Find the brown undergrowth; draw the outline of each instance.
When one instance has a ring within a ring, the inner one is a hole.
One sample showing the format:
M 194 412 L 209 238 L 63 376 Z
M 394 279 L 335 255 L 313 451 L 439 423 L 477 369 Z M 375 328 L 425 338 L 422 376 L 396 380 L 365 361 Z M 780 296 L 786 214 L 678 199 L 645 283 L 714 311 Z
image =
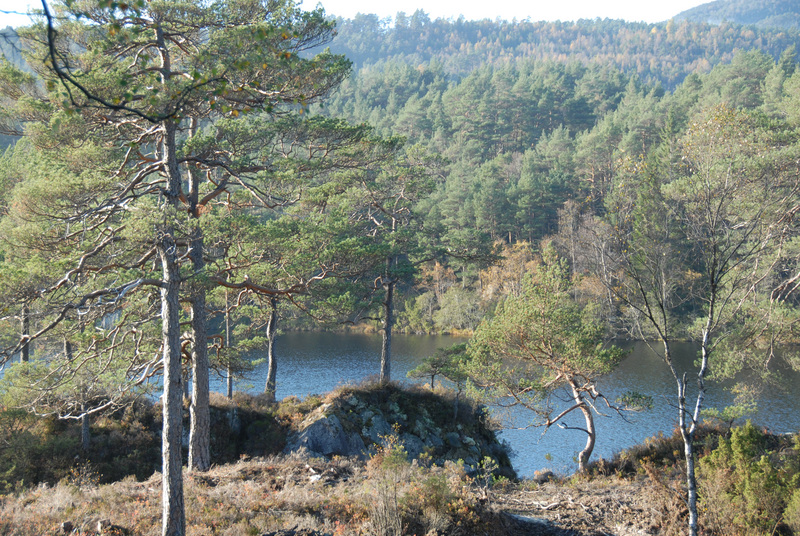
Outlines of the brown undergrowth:
M 390 434 L 367 461 L 336 457 L 329 460 L 274 453 L 282 448 L 284 431 L 335 394 L 270 405 L 259 397 L 215 400 L 219 428 L 227 430 L 230 445 L 216 444 L 217 465 L 205 473 L 186 473 L 185 480 L 187 535 L 264 535 L 290 528 L 332 535 L 502 535 L 679 535 L 687 531 L 681 436 L 658 435 L 607 460 L 596 461 L 585 475 L 553 478 L 540 484 L 532 480 L 514 481 L 496 477 L 492 460 L 485 460 L 475 469 L 452 461 L 436 466 L 426 455 L 409 461 L 396 434 Z M 749 425 L 738 429 L 704 428 L 698 436 L 701 531 L 705 536 L 800 535 L 800 442 L 797 437 L 773 435 Z M 138 481 L 135 471 L 116 482 L 104 484 L 94 464 L 76 462 L 59 480 L 31 486 L 20 485 L 0 497 L 0 534 L 12 536 L 63 534 L 62 523 L 69 522 L 77 535 L 100 535 L 98 522 L 106 520 L 123 534 L 146 536 L 160 534 L 161 480 L 159 472 Z M 120 426 L 143 432 L 133 421 Z M 344 388 L 338 395 L 349 396 L 351 388 Z M 242 446 L 235 461 L 226 461 Z
M 214 468 L 202 474 L 186 474 L 185 495 L 187 535 L 255 535 L 290 527 L 315 530 L 332 535 L 357 534 L 488 534 L 509 534 L 504 519 L 460 464 L 449 463 L 442 467 L 427 467 L 407 460 L 397 445 L 390 442 L 366 463 L 348 459 L 307 459 L 297 455 L 247 459 Z M 132 534 L 146 536 L 160 534 L 160 473 L 140 483 L 133 478 L 105 485 L 71 483 L 65 480 L 53 486 L 42 485 L 34 489 L 0 499 L 0 534 L 11 536 L 58 534 L 62 523 L 69 522 L 76 528 L 73 534 L 94 535 L 98 521 L 105 519 Z
M 398 445 L 390 440 L 368 462 L 351 459 L 307 459 L 297 455 L 247 458 L 198 474 L 185 475 L 187 535 L 262 535 L 289 528 L 307 529 L 330 535 L 410 534 L 447 535 L 502 535 L 588 536 L 677 535 L 686 532 L 686 510 L 681 498 L 683 487 L 680 461 L 676 467 L 663 460 L 639 460 L 634 470 L 617 471 L 607 464 L 604 470 L 545 482 L 496 480 L 478 474 L 468 475 L 463 466 L 455 463 L 429 467 L 422 461 L 407 461 Z M 58 534 L 61 523 L 69 520 L 81 535 L 93 534 L 98 520 L 105 519 L 135 535 L 155 535 L 160 533 L 160 474 L 139 483 L 133 477 L 108 485 L 64 481 L 0 498 L 0 534 L 15 536 Z M 717 528 L 707 510 L 701 513 L 702 535 L 730 535 L 763 534 L 735 524 Z M 707 487 L 703 500 L 717 499 L 717 507 L 734 504 L 720 496 L 711 496 Z M 772 534 L 794 534 L 784 521 Z M 718 478 L 713 482 L 738 482 L 728 470 L 726 480 Z

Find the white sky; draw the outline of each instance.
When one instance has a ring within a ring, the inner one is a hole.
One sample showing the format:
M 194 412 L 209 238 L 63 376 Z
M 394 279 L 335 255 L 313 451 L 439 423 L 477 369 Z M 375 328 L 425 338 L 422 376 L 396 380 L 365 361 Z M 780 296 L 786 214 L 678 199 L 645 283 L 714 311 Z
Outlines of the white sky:
M 664 21 L 685 10 L 705 3 L 710 0 L 679 0 L 665 1 L 643 0 L 461 0 L 404 0 L 396 2 L 389 1 L 377 2 L 373 0 L 319 0 L 327 12 L 345 18 L 352 18 L 357 13 L 375 13 L 382 18 L 389 16 L 393 17 L 400 10 L 410 15 L 419 8 L 425 11 L 431 19 L 442 18 L 457 18 L 462 15 L 469 20 L 495 18 L 523 20 L 529 18 L 533 21 L 545 20 L 550 21 L 560 20 L 565 21 L 600 18 L 623 19 L 629 21 L 643 21 L 651 23 Z M 312 9 L 316 4 L 317 0 L 303 0 L 305 6 Z
M 609 18 L 652 23 L 666 20 L 689 8 L 705 3 L 705 0 L 675 0 L 669 1 L 637 0 L 469 0 L 404 0 L 400 1 L 350 0 L 320 0 L 327 13 L 351 19 L 357 13 L 376 13 L 380 18 L 393 17 L 399 10 L 409 15 L 420 8 L 432 18 L 457 18 L 462 15 L 469 20 L 488 18 L 544 20 L 551 21 L 559 20 L 568 21 L 580 19 Z M 0 0 L 0 28 L 28 24 L 28 19 L 23 15 L 13 15 L 2 12 L 25 12 L 29 6 L 38 7 L 41 3 L 30 0 Z M 317 5 L 317 0 L 303 0 L 303 7 L 311 9 Z

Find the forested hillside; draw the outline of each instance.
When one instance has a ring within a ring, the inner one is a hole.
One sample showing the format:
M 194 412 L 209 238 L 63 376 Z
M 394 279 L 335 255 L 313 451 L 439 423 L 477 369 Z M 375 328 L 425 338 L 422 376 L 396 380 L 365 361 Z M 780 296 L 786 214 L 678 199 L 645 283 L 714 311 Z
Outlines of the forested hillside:
M 413 332 L 477 329 L 453 378 L 466 374 L 484 393 L 490 388 L 502 400 L 546 397 L 552 382 L 569 384 L 574 409 L 582 406 L 589 438 L 582 456 L 588 459 L 595 438 L 589 405 L 580 393 L 598 375 L 595 339 L 583 346 L 571 338 L 591 332 L 599 318 L 607 336 L 655 340 L 678 386 L 678 426 L 684 445 L 689 534 L 699 534 L 698 485 L 693 453 L 708 379 L 732 379 L 749 370 L 751 380 L 776 381 L 778 362 L 795 368 L 800 278 L 800 236 L 796 218 L 800 193 L 800 72 L 797 68 L 796 31 L 760 30 L 725 22 L 717 26 L 673 20 L 661 25 L 632 25 L 611 21 L 563 23 L 431 21 L 419 11 L 410 18 L 399 17 L 393 29 L 368 16 L 359 21 L 340 21 L 339 48 L 354 56 L 358 69 L 326 103 L 325 113 L 371 124 L 384 136 L 402 134 L 413 148 L 439 158 L 436 189 L 416 204 L 427 234 L 452 243 L 477 235 L 501 247 L 502 259 L 483 269 L 455 257 L 421 266 L 414 284 L 402 286 L 397 325 Z M 697 340 L 699 370 L 683 370 L 670 356 L 677 339 Z M 698 387 L 687 398 L 690 375 Z M 444 370 L 455 365 L 430 361 Z M 591 399 L 602 398 L 591 386 Z
M 759 116 L 757 124 L 792 121 L 795 113 L 792 95 L 797 84 L 795 47 L 800 38 L 798 32 L 752 28 L 729 23 L 714 25 L 677 20 L 654 25 L 607 20 L 564 22 L 432 20 L 420 10 L 409 17 L 399 13 L 393 26 L 373 15 L 360 15 L 354 20 L 337 20 L 338 34 L 330 44 L 333 51 L 343 53 L 355 64 L 352 72 L 315 112 L 368 125 L 381 137 L 402 136 L 435 179 L 435 186 L 416 201 L 425 226 L 447 244 L 468 244 L 478 239 L 517 248 L 509 258 L 525 265 L 532 250 L 518 247 L 522 243 L 535 246 L 547 237 L 563 243 L 569 222 L 588 216 L 603 217 L 607 210 L 607 199 L 624 159 L 643 157 L 662 147 L 666 138 L 678 140 L 698 114 L 721 104 Z M 472 328 L 503 294 L 496 279 L 509 278 L 501 267 L 488 272 L 468 256 L 419 265 L 417 279 L 405 279 L 400 289 L 398 327 L 412 331 L 447 331 Z M 291 307 L 284 313 L 289 326 L 310 321 L 305 314 Z M 15 132 L 12 120 L 6 122 L 8 133 Z
M 790 98 L 800 34 L 793 30 L 761 29 L 730 23 L 715 24 L 675 20 L 653 25 L 609 20 L 566 22 L 431 20 L 423 11 L 409 16 L 399 13 L 393 25 L 372 15 L 360 15 L 352 20 L 337 20 L 338 35 L 330 46 L 354 61 L 354 72 L 325 103 L 324 113 L 371 125 L 383 136 L 400 135 L 441 159 L 436 191 L 421 204 L 427 227 L 453 239 L 475 233 L 513 248 L 520 243 L 535 245 L 548 236 L 562 243 L 570 225 L 587 214 L 602 216 L 606 211 L 606 199 L 623 160 L 657 150 L 667 136 L 677 140 L 697 113 L 720 104 L 786 118 L 785 101 Z M 503 269 L 478 274 L 467 264 L 454 262 L 446 268 L 423 271 L 398 318 L 400 328 L 415 331 L 470 329 L 494 306 L 510 273 Z M 509 264 L 525 265 L 524 248 L 515 248 Z
M 422 11 L 389 23 L 367 15 L 337 23 L 321 11 L 301 11 L 292 0 L 269 1 L 100 3 L 55 1 L 58 16 L 19 31 L 19 58 L 0 61 L 0 132 L 18 140 L 0 157 L 0 368 L 0 415 L 16 423 L 21 411 L 80 422 L 80 448 L 89 450 L 92 418 L 130 406 L 140 396 L 161 397 L 163 534 L 184 534 L 182 410 L 189 410 L 188 468 L 201 474 L 211 467 L 210 371 L 217 368 L 230 380 L 252 367 L 254 355 L 268 362 L 263 403 L 275 402 L 279 328 L 375 330 L 382 334 L 379 383 L 391 381 L 392 331 L 474 333 L 472 341 L 433 355 L 419 374 L 445 376 L 456 386 L 453 414 L 467 385 L 475 396 L 520 401 L 548 427 L 560 421 L 551 400 L 566 392 L 570 406 L 584 414 L 587 445 L 578 458 L 587 470 L 596 434 L 592 413 L 602 401 L 612 412 L 648 402 L 635 392 L 610 402 L 598 392 L 596 380 L 620 363 L 625 352 L 604 345 L 616 336 L 657 342 L 677 387 L 677 420 L 683 449 L 690 534 L 698 534 L 698 491 L 694 463 L 707 380 L 747 378 L 748 386 L 778 383 L 780 367 L 800 367 L 796 344 L 800 322 L 800 76 L 797 31 L 673 21 L 655 25 L 602 20 L 565 23 L 430 20 Z M 758 526 L 743 514 L 741 534 L 763 533 L 800 504 L 792 471 L 774 488 L 769 522 Z M 683 370 L 670 351 L 676 340 L 697 340 L 699 368 Z M 778 471 L 766 455 L 758 470 Z
M 757 49 L 737 52 L 729 63 L 719 63 L 707 73 L 692 73 L 671 92 L 611 66 L 571 61 L 520 59 L 502 64 L 482 66 L 455 80 L 438 60 L 420 63 L 394 59 L 359 68 L 326 103 L 325 113 L 372 125 L 383 135 L 399 134 L 441 159 L 436 191 L 422 203 L 428 227 L 450 237 L 476 232 L 511 246 L 523 242 L 536 245 L 545 237 L 568 243 L 569 223 L 585 216 L 602 217 L 607 211 L 607 199 L 626 162 L 659 154 L 679 141 L 698 115 L 722 105 L 752 116 L 755 125 L 789 143 L 797 116 L 796 88 L 799 81 L 794 50 L 791 46 L 777 60 Z M 491 298 L 480 294 L 493 286 L 476 273 L 462 281 L 459 275 L 470 271 L 454 264 L 456 275 L 436 289 L 417 286 L 401 319 L 410 330 L 469 328 L 475 325 L 481 313 L 456 314 L 449 308 L 468 301 L 490 308 Z M 472 300 L 444 300 L 444 290 L 458 280 L 449 292 L 456 294 L 475 287 L 477 293 Z
M 449 77 L 460 78 L 480 67 L 497 67 L 525 59 L 538 61 L 553 60 L 562 63 L 576 61 L 617 68 L 629 74 L 637 74 L 643 81 L 659 83 L 672 90 L 691 72 L 707 72 L 718 63 L 730 62 L 736 51 L 758 49 L 777 59 L 786 48 L 800 44 L 800 35 L 796 30 L 760 29 L 729 22 L 718 24 L 674 20 L 657 24 L 631 23 L 618 20 L 581 20 L 572 22 L 494 21 L 485 19 L 480 21 L 432 19 L 420 10 L 411 15 L 398 14 L 393 24 L 374 15 L 359 15 L 351 20 L 337 19 L 338 36 L 331 44 L 332 51 L 346 55 L 355 64 L 356 70 L 372 64 L 399 61 L 415 66 L 436 62 Z
M 777 28 L 798 29 L 800 25 L 800 9 L 797 3 L 792 0 L 764 0 L 757 2 L 746 0 L 716 0 L 685 11 L 676 16 L 675 19 L 718 24 L 724 21 L 737 24 L 755 26 L 761 28 Z

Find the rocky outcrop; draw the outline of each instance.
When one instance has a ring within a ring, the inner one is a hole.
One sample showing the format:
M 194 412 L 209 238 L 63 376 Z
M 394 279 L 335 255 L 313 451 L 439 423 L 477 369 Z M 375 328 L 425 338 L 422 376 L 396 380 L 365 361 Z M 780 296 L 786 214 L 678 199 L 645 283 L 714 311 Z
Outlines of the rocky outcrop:
M 458 418 L 454 418 L 453 399 L 446 394 L 437 394 L 422 388 L 402 389 L 394 385 L 383 387 L 369 387 L 343 390 L 307 415 L 288 436 L 286 452 L 306 451 L 312 456 L 350 456 L 366 458 L 391 436 L 395 436 L 412 460 L 425 456 L 433 463 L 442 464 L 448 460 L 462 460 L 467 468 L 477 468 L 486 457 L 493 459 L 504 475 L 513 476 L 507 446 L 498 440 L 484 409 L 478 406 L 465 407 L 462 400 Z
M 331 408 L 331 404 L 324 404 L 303 421 L 298 431 L 290 436 L 287 451 L 294 451 L 305 449 L 312 454 L 324 456 L 338 455 L 362 457 L 366 451 L 366 446 L 358 433 L 345 431 L 337 415 L 325 413 Z

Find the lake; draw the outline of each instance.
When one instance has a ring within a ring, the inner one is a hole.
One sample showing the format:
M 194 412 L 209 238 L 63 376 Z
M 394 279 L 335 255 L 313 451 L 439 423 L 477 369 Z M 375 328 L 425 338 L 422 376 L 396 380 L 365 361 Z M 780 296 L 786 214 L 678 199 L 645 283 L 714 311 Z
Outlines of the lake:
M 371 377 L 377 378 L 380 361 L 380 335 L 343 333 L 291 332 L 280 336 L 276 342 L 276 354 L 278 359 L 277 398 L 325 393 L 340 385 L 360 382 Z M 670 434 L 678 421 L 675 406 L 676 385 L 664 362 L 643 343 L 628 343 L 629 355 L 614 372 L 599 382 L 600 391 L 612 401 L 625 392 L 635 391 L 652 396 L 654 404 L 651 410 L 638 413 L 626 413 L 625 417 L 606 411 L 609 416 L 596 418 L 597 441 L 592 460 L 602 457 L 610 458 L 613 454 L 659 433 Z M 534 471 L 548 469 L 564 474 L 572 473 L 578 468 L 574 459 L 585 443 L 586 435 L 582 432 L 554 427 L 545 434 L 541 428 L 524 428 L 528 423 L 525 411 L 518 410 L 494 414 L 505 426 L 517 428 L 502 430 L 501 437 L 510 443 L 515 454 L 511 460 L 520 476 L 532 476 Z M 772 388 L 759 396 L 757 413 L 751 417 L 754 423 L 780 433 L 797 431 L 800 424 L 800 398 L 796 396 L 796 387 L 800 385 L 800 374 L 792 374 L 789 379 L 794 392 L 788 394 Z M 393 335 L 392 379 L 407 382 L 406 373 L 439 348 L 466 341 L 462 338 L 443 336 Z M 235 383 L 235 390 L 257 393 L 263 391 L 266 374 L 266 363 Z M 705 407 L 724 406 L 734 398 L 724 385 L 712 384 L 708 386 Z M 696 356 L 696 347 L 688 343 L 679 343 L 673 351 L 683 367 L 690 365 Z M 224 393 L 224 378 L 212 379 L 212 389 Z M 582 426 L 582 417 L 578 413 L 567 421 L 567 425 Z

